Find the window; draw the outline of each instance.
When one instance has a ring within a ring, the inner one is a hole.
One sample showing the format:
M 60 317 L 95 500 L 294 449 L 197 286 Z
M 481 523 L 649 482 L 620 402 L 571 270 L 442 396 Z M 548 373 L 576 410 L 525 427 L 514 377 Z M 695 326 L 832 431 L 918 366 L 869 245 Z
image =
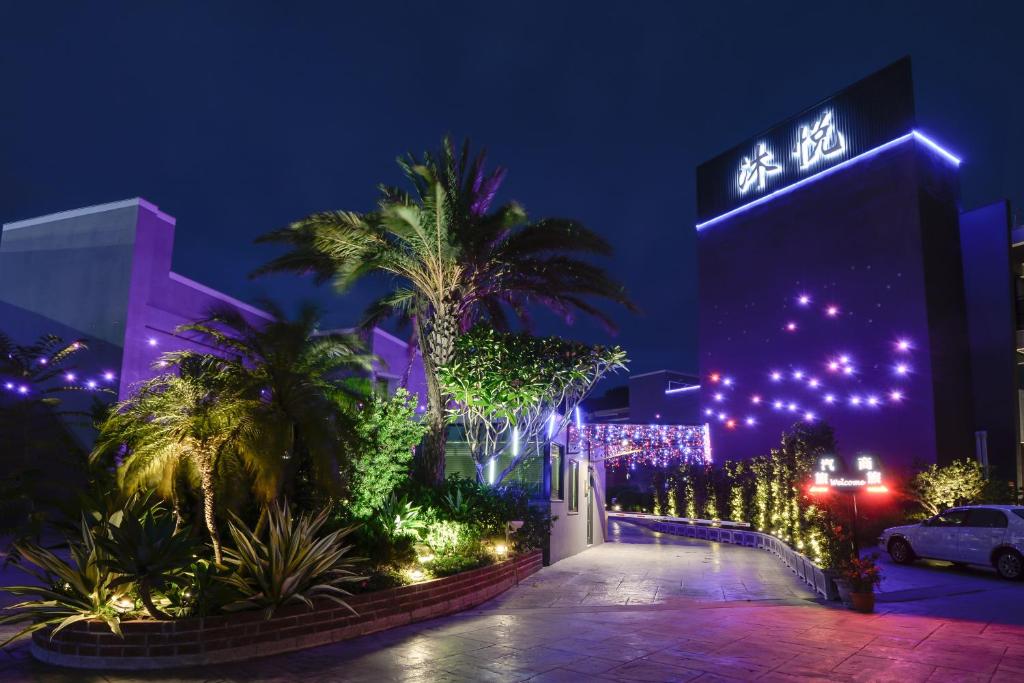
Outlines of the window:
M 1013 513 L 1022 519 L 1024 519 L 1024 508 L 1016 508 L 1012 510 Z
M 568 512 L 573 513 L 579 511 L 579 465 L 578 461 L 569 461 L 569 478 Z
M 950 510 L 938 515 L 929 520 L 929 526 L 944 527 L 958 527 L 965 526 L 968 510 Z
M 967 525 L 971 527 L 992 528 L 1005 528 L 1009 525 L 1006 516 L 1000 510 L 983 508 L 969 510 Z
M 549 447 L 550 457 L 551 483 L 550 496 L 552 500 L 563 500 L 563 458 L 562 445 L 555 443 L 551 443 Z

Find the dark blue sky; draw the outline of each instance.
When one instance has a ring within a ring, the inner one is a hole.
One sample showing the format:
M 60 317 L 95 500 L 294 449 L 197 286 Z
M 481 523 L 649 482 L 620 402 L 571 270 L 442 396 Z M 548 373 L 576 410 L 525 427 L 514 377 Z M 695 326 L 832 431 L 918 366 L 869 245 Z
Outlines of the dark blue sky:
M 355 322 L 375 287 L 367 285 L 342 298 L 290 275 L 251 281 L 245 276 L 275 252 L 252 244 L 253 237 L 318 209 L 371 209 L 377 182 L 399 180 L 393 159 L 404 151 L 433 147 L 445 131 L 487 146 L 492 159 L 510 168 L 502 199 L 518 199 L 534 216 L 557 215 L 579 218 L 611 240 L 618 253 L 608 264 L 647 312 L 637 319 L 620 314 L 623 330 L 617 339 L 631 353 L 634 371 L 695 368 L 694 181 L 696 164 L 907 53 L 913 57 L 920 127 L 962 157 L 963 204 L 969 208 L 1005 196 L 1024 206 L 1024 62 L 1019 45 L 1024 3 L 857 2 L 856 3 L 644 2 L 386 3 L 137 3 L 9 2 L 0 7 L 0 223 L 140 195 L 178 218 L 175 270 L 244 299 L 268 295 L 286 303 L 312 298 L 325 305 L 331 325 Z M 607 339 L 595 326 L 579 324 L 567 334 L 594 341 Z M 542 332 L 566 331 L 544 320 Z

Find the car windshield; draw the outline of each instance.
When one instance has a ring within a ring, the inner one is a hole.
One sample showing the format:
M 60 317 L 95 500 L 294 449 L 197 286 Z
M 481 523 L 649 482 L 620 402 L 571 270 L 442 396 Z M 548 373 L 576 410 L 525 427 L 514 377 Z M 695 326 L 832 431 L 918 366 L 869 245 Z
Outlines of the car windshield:
M 1022 519 L 1024 519 L 1024 508 L 1016 508 L 1012 510 L 1013 513 Z

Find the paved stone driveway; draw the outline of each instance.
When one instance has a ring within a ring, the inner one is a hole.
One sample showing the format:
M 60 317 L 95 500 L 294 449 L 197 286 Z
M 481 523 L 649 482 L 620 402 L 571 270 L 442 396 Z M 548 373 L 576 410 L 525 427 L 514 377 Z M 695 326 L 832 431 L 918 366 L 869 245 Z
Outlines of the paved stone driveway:
M 861 615 L 819 603 L 766 552 L 660 535 L 615 521 L 610 532 L 621 542 L 600 546 L 546 569 L 479 610 L 312 650 L 237 664 L 139 676 L 58 671 L 32 662 L 21 647 L 0 658 L 0 681 L 367 681 L 688 681 L 762 680 L 767 681 L 1024 681 L 1024 627 L 995 622 L 942 617 L 945 600 L 880 603 L 881 614 Z M 1017 585 L 999 597 L 1007 613 L 1024 608 L 1024 589 Z

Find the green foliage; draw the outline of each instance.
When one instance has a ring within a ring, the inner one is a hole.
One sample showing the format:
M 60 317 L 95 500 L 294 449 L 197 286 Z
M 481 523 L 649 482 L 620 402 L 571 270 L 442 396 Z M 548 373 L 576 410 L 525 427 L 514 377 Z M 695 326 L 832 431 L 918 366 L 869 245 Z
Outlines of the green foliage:
M 378 515 L 380 527 L 388 538 L 392 540 L 404 536 L 416 538 L 421 537 L 428 524 L 428 520 L 421 507 L 412 503 L 406 496 L 399 497 L 392 493 L 381 508 Z
M 191 536 L 189 528 L 177 528 L 173 517 L 159 506 L 150 506 L 141 514 L 121 514 L 118 523 L 108 523 L 99 528 L 95 541 L 106 557 L 100 559 L 100 565 L 119 575 L 110 585 L 117 587 L 127 584 L 134 585 L 149 615 L 155 619 L 171 618 L 156 607 L 152 596 L 153 590 L 162 590 L 169 584 L 183 586 L 189 583 L 183 571 L 193 560 L 198 549 L 196 540 Z
M 822 423 L 812 425 L 800 424 L 783 434 L 781 445 L 765 456 L 758 456 L 745 463 L 726 461 L 719 470 L 703 466 L 684 465 L 680 471 L 686 480 L 685 495 L 689 517 L 694 511 L 693 487 L 703 492 L 701 502 L 704 515 L 710 515 L 713 509 L 726 514 L 736 521 L 750 521 L 756 529 L 776 536 L 808 556 L 821 567 L 835 568 L 847 560 L 854 545 L 832 511 L 818 504 L 803 492 L 819 455 L 836 452 L 832 429 Z
M 264 490 L 276 495 L 283 489 L 297 502 L 305 503 L 306 507 L 318 507 L 326 501 L 326 494 L 338 495 L 341 491 L 340 471 L 346 464 L 341 457 L 354 449 L 357 440 L 355 422 L 343 408 L 358 397 L 352 395 L 343 377 L 370 370 L 374 359 L 363 352 L 363 343 L 356 333 L 319 331 L 320 313 L 314 305 L 303 305 L 294 319 L 288 318 L 282 309 L 271 301 L 260 302 L 274 320 L 254 325 L 236 309 L 224 308 L 215 311 L 206 319 L 178 328 L 177 333 L 197 337 L 202 343 L 218 349 L 221 360 L 217 372 L 229 382 L 228 389 L 239 396 L 254 400 L 246 417 L 252 425 L 244 447 L 280 460 L 274 478 L 266 481 Z M 250 466 L 254 456 L 244 453 Z
M 0 645 L 5 645 L 23 635 L 52 626 L 55 633 L 77 622 L 88 620 L 98 620 L 104 622 L 112 632 L 120 636 L 120 619 L 125 610 L 122 604 L 124 591 L 115 584 L 115 576 L 106 566 L 104 553 L 96 544 L 88 524 L 83 518 L 80 528 L 80 540 L 68 542 L 70 562 L 61 559 L 48 550 L 30 542 L 16 542 L 15 546 L 21 558 L 18 568 L 34 577 L 39 585 L 9 586 L 0 589 L 17 596 L 35 596 L 35 598 L 14 604 L 6 608 L 11 613 L 0 616 L 0 624 L 8 624 L 29 622 L 27 626 Z M 26 562 L 36 565 L 37 570 L 26 566 Z M 134 606 L 131 602 L 128 609 Z
M 205 617 L 218 611 L 238 598 L 237 594 L 225 581 L 230 572 L 228 568 L 206 559 L 197 559 L 182 569 L 181 575 L 186 581 L 169 584 L 165 589 L 164 595 L 169 605 L 167 612 L 177 618 L 192 617 Z
M 286 503 L 269 505 L 265 510 L 264 529 L 251 529 L 235 516 L 228 526 L 234 546 L 225 549 L 225 560 L 235 571 L 223 580 L 241 595 L 240 599 L 225 606 L 225 610 L 230 611 L 258 608 L 269 618 L 277 608 L 292 602 L 302 603 L 312 609 L 314 599 L 323 598 L 350 609 L 343 597 L 351 594 L 340 586 L 366 579 L 354 572 L 355 562 L 346 556 L 352 547 L 343 544 L 344 539 L 351 531 L 351 527 L 320 535 L 320 530 L 329 516 L 326 508 L 314 516 L 303 514 L 294 519 Z
M 425 426 L 416 420 L 417 399 L 401 387 L 390 400 L 375 396 L 359 415 L 356 426 L 361 442 L 352 459 L 352 479 L 349 505 L 352 513 L 356 518 L 367 518 L 383 507 L 389 496 L 408 476 L 414 447 L 419 443 L 425 432 Z
M 438 556 L 424 565 L 433 577 L 444 577 L 488 565 L 493 562 L 491 556 L 483 552 L 479 552 L 472 554 Z
M 509 312 L 529 322 L 528 304 L 537 303 L 570 320 L 578 311 L 612 325 L 606 315 L 589 301 L 593 298 L 607 299 L 632 308 L 622 286 L 583 257 L 612 252 L 606 241 L 574 220 L 547 219 L 531 223 L 521 206 L 511 203 L 492 209 L 495 195 L 504 178 L 505 169 L 486 170 L 484 154 L 471 156 L 468 143 L 458 153 L 449 138 L 444 138 L 440 151 L 407 156 L 398 162 L 410 191 L 383 185 L 377 210 L 370 212 L 330 211 L 313 214 L 260 239 L 286 245 L 290 250 L 261 268 L 258 273 L 289 271 L 314 274 L 318 282 L 332 281 L 339 291 L 345 291 L 367 275 L 385 273 L 396 283 L 393 289 L 371 305 L 367 313 L 368 325 L 393 314 L 414 322 L 416 339 L 422 349 L 428 389 L 424 473 L 431 486 L 444 483 L 445 410 L 449 400 L 435 372 L 452 361 L 453 345 L 459 334 L 481 319 L 490 319 L 498 328 L 507 329 Z
M 514 549 L 518 552 L 525 552 L 537 549 L 543 549 L 547 544 L 550 538 L 551 529 L 557 518 L 551 515 L 549 506 L 543 505 L 528 506 L 521 516 L 523 523 L 522 527 L 513 534 L 512 539 Z
M 602 377 L 627 367 L 626 353 L 619 347 L 591 346 L 554 337 L 535 337 L 525 334 L 502 333 L 486 325 L 477 325 L 456 340 L 451 361 L 437 369 L 441 385 L 454 402 L 449 409 L 449 418 L 462 424 L 481 482 L 485 465 L 510 447 L 512 430 L 517 430 L 520 444 L 542 444 L 566 425 L 574 410 Z M 529 449 L 523 447 L 495 479 L 498 484 L 529 454 Z M 557 416 L 555 425 L 550 424 L 553 415 Z
M 267 501 L 277 494 L 282 471 L 284 450 L 266 448 L 255 417 L 266 408 L 259 396 L 246 395 L 231 364 L 216 356 L 176 353 L 162 356 L 162 362 L 178 370 L 158 376 L 144 383 L 134 395 L 119 405 L 103 424 L 91 458 L 95 461 L 119 452 L 127 445 L 128 451 L 118 472 L 119 485 L 126 491 L 154 488 L 174 502 L 175 512 L 180 516 L 180 492 L 176 486 L 183 479 L 199 486 L 204 504 L 205 525 L 214 547 L 215 559 L 220 562 L 220 542 L 216 519 L 216 497 L 228 483 L 221 475 L 232 462 L 239 463 L 234 470 L 241 477 L 246 469 L 253 473 L 251 481 L 254 491 Z
M 747 521 L 749 516 L 749 507 L 747 503 L 749 492 L 746 475 L 747 467 L 742 461 L 726 461 L 723 465 L 728 493 L 728 502 L 729 508 L 728 519 L 737 522 Z
M 468 556 L 476 553 L 480 545 L 480 535 L 471 525 L 462 522 L 447 520 L 439 520 L 432 523 L 427 527 L 424 539 L 425 542 L 437 556 L 445 557 L 456 555 Z
M 978 501 L 984 494 L 986 483 L 983 468 L 976 460 L 954 460 L 950 465 L 941 467 L 935 464 L 918 473 L 911 482 L 911 491 L 915 498 L 929 514 L 935 515 L 950 507 L 967 504 Z

